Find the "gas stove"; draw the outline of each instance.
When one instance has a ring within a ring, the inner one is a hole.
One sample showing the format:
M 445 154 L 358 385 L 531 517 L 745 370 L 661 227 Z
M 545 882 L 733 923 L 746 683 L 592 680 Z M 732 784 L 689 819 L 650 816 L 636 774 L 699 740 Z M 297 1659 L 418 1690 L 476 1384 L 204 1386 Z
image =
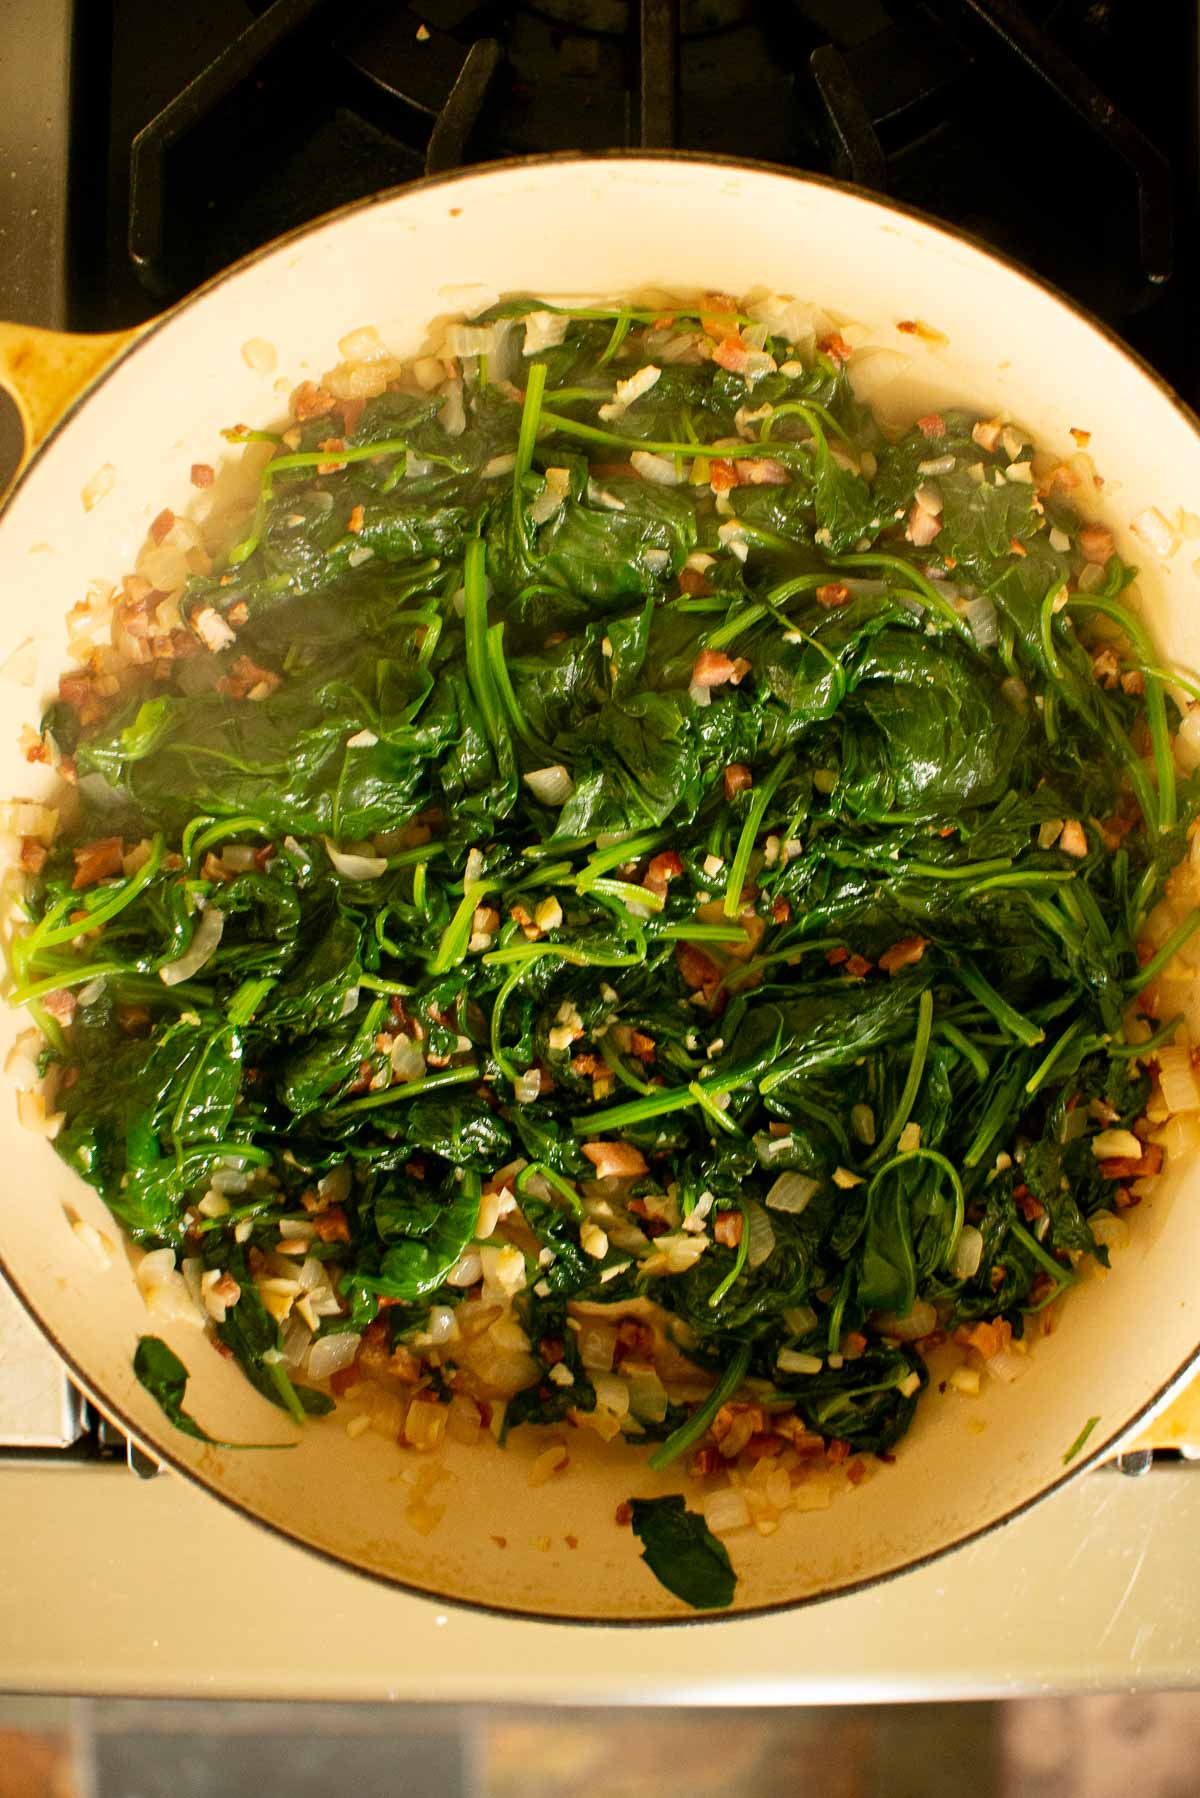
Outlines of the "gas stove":
M 837 177 L 930 212 L 1023 262 L 1111 324 L 1194 405 L 1200 404 L 1199 270 L 1195 248 L 1200 172 L 1197 8 L 1148 8 L 1134 0 L 495 0 L 271 0 L 215 0 L 165 16 L 160 0 L 9 0 L 0 99 L 0 317 L 80 331 L 112 331 L 150 317 L 243 254 L 322 213 L 399 182 L 512 155 L 636 148 L 749 158 Z M 73 1392 L 40 1339 L 0 1288 L 0 1500 L 20 1469 L 157 1470 Z M 1178 1480 L 1188 1459 L 1144 1450 L 1120 1458 L 1123 1472 Z M 17 439 L 0 395 L 0 475 L 15 462 Z M 1087 1482 L 1098 1492 L 1115 1484 L 1104 1473 Z

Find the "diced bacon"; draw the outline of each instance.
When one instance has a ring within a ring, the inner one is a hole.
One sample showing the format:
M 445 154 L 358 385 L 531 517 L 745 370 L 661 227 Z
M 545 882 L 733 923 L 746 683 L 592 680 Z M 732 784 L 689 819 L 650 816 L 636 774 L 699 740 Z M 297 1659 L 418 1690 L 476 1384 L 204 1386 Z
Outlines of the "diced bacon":
M 21 845 L 20 864 L 23 871 L 33 875 L 41 874 L 49 854 L 47 848 L 34 837 L 23 837 Z
M 737 301 L 728 295 L 717 291 L 704 296 L 700 318 L 700 324 L 705 333 L 714 338 L 721 338 L 737 330 Z
M 656 1042 L 654 1038 L 645 1033 L 634 1029 L 631 1034 L 630 1045 L 630 1051 L 635 1058 L 645 1062 L 653 1061 L 656 1056 Z
M 340 1242 L 348 1244 L 351 1240 L 348 1220 L 343 1207 L 334 1205 L 321 1212 L 312 1214 L 313 1229 L 322 1242 Z
M 708 595 L 711 590 L 702 571 L 685 567 L 679 574 L 679 590 L 681 594 L 694 597 L 703 597 Z
M 190 476 L 191 484 L 198 489 L 210 488 L 215 482 L 215 472 L 211 465 L 203 463 L 194 463 L 191 467 Z
M 925 547 L 933 543 L 941 529 L 941 520 L 940 516 L 927 510 L 918 502 L 914 502 L 909 514 L 904 536 L 916 547 Z
M 336 409 L 343 419 L 344 432 L 347 436 L 352 435 L 357 428 L 365 408 L 365 398 L 352 398 L 339 401 Z
M 862 1356 L 866 1351 L 868 1344 L 866 1336 L 860 1332 L 849 1332 L 843 1336 L 839 1345 L 844 1358 L 851 1359 L 856 1359 Z
M 164 508 L 154 519 L 149 528 L 149 534 L 155 545 L 161 545 L 175 524 L 175 516 L 171 508 Z
M 717 344 L 712 353 L 712 360 L 729 372 L 744 374 L 750 366 L 750 351 L 738 335 L 727 335 Z
M 719 967 L 704 950 L 693 944 L 682 942 L 676 946 L 676 961 L 682 979 L 690 989 L 707 991 L 720 985 L 721 974 Z
M 1115 688 L 1120 676 L 1120 663 L 1115 649 L 1110 645 L 1103 645 L 1092 653 L 1092 667 L 1094 678 L 1110 689 Z
M 776 924 L 788 922 L 791 917 L 791 908 L 790 903 L 786 898 L 778 897 L 774 901 L 772 907 L 772 919 Z
M 347 522 L 347 530 L 353 534 L 361 533 L 364 527 L 365 514 L 362 503 L 354 505 Z
M 683 863 L 677 852 L 672 850 L 657 854 L 650 862 L 642 883 L 647 889 L 664 897 L 670 881 L 683 873 Z
M 858 953 L 849 956 L 845 963 L 845 973 L 854 978 L 863 978 L 871 971 L 872 963 Z
M 95 884 L 99 881 L 122 872 L 123 854 L 122 840 L 120 836 L 113 836 L 83 845 L 73 850 L 76 871 L 72 884 L 73 890 L 80 890 Z
M 752 665 L 743 658 L 732 659 L 722 652 L 707 649 L 700 652 L 693 665 L 691 676 L 693 684 L 710 689 L 728 683 L 738 686 Z
M 945 420 L 940 413 L 934 412 L 921 417 L 916 420 L 916 427 L 924 437 L 930 440 L 936 440 L 942 438 L 946 432 Z
M 785 485 L 791 480 L 791 474 L 784 464 L 772 457 L 742 458 L 734 464 L 738 484 L 755 486 L 764 485 Z
M 1023 558 L 1027 557 L 1028 552 L 1025 546 L 1017 536 L 1014 535 L 1010 537 L 1009 547 L 1012 553 L 1017 556 Z
M 538 1344 L 538 1356 L 546 1366 L 556 1365 L 565 1358 L 565 1345 L 562 1338 L 548 1336 L 541 1339 Z
M 819 340 L 817 346 L 818 350 L 839 366 L 845 366 L 852 354 L 852 348 L 839 333 L 835 332 L 827 335 Z
M 1013 1190 L 1013 1200 L 1025 1221 L 1032 1222 L 1044 1214 L 1045 1208 L 1023 1183 Z
M 614 1359 L 619 1360 L 632 1356 L 647 1363 L 653 1359 L 656 1346 L 654 1332 L 650 1326 L 633 1318 L 625 1318 L 617 1325 L 617 1342 Z M 630 1202 L 629 1210 L 633 1210 L 640 1204 L 643 1208 L 639 1215 L 644 1215 L 644 1202 L 636 1200 Z
M 717 1472 L 723 1464 L 719 1451 L 715 1446 L 707 1445 L 696 1450 L 688 1463 L 688 1473 L 690 1478 L 703 1478 Z
M 844 946 L 839 946 L 827 952 L 825 959 L 828 965 L 836 966 L 846 963 L 849 957 L 849 950 Z
M 738 485 L 739 477 L 735 463 L 728 459 L 716 458 L 709 461 L 709 483 L 715 493 L 729 492 Z
M 77 1007 L 77 996 L 74 990 L 67 988 L 62 988 L 44 995 L 42 1005 L 48 1014 L 65 1027 L 70 1025 L 73 1021 Z
M 967 1344 L 986 1360 L 1007 1349 L 1012 1339 L 1012 1327 L 1005 1319 L 998 1317 L 990 1322 L 982 1320 L 963 1332 L 956 1332 L 956 1341 L 962 1336 Z
M 627 1501 L 622 1501 L 615 1507 L 615 1523 L 622 1528 L 631 1525 L 633 1513 L 631 1504 Z
M 726 800 L 731 800 L 740 792 L 751 788 L 753 784 L 752 772 L 746 764 L 732 763 L 725 768 L 723 776 L 724 793 Z
M 846 604 L 850 597 L 850 589 L 842 583 L 826 583 L 817 587 L 815 591 L 815 597 L 818 604 L 826 609 L 832 609 Z
M 299 421 L 321 416 L 331 412 L 335 409 L 334 397 L 311 380 L 302 383 L 293 396 L 291 407 L 293 417 Z
M 718 1214 L 713 1225 L 713 1234 L 715 1241 L 729 1248 L 737 1248 L 741 1241 L 744 1228 L 744 1220 L 741 1210 L 726 1210 Z
M 282 677 L 278 673 L 255 662 L 248 655 L 241 655 L 234 661 L 231 671 L 216 683 L 217 690 L 232 698 L 259 700 L 266 697 L 280 685 Z
M 583 1154 L 593 1163 L 598 1180 L 611 1177 L 630 1178 L 645 1174 L 648 1170 L 648 1165 L 641 1151 L 632 1145 L 622 1142 L 597 1141 L 581 1144 Z
M 879 957 L 879 968 L 892 976 L 904 968 L 918 963 L 923 957 L 927 943 L 923 937 L 915 936 L 900 940 Z
M 1078 546 L 1088 562 L 1102 565 L 1107 562 L 1114 553 L 1115 543 L 1112 531 L 1105 526 L 1093 523 L 1086 525 L 1079 530 L 1077 537 Z

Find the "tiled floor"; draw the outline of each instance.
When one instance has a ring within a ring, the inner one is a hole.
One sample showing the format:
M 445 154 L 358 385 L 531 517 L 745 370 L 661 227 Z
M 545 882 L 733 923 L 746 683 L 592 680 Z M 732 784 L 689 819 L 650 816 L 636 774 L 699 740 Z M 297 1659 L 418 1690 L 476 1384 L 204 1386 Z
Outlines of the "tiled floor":
M 373 1707 L 0 1700 L 0 1798 L 311 1798 L 350 1793 L 355 1798 L 793 1798 L 1186 1798 L 1200 1798 L 1200 1692 L 1152 1696 L 977 1704 L 754 1711 L 385 1709 Z

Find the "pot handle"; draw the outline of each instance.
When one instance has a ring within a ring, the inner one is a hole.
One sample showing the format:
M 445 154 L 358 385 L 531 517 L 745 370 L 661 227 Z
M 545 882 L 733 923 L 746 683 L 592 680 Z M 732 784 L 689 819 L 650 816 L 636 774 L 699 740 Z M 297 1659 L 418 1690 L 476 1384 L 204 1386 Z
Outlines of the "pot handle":
M 1153 1449 L 1200 1450 L 1200 1378 L 1194 1378 L 1189 1385 L 1184 1386 L 1171 1403 L 1153 1419 L 1139 1435 L 1123 1445 L 1123 1452 Z
M 17 474 L 70 405 L 145 327 L 141 325 L 119 332 L 103 334 L 81 334 L 58 332 L 0 321 L 0 384 L 9 394 L 17 407 L 24 434 L 24 447 Z

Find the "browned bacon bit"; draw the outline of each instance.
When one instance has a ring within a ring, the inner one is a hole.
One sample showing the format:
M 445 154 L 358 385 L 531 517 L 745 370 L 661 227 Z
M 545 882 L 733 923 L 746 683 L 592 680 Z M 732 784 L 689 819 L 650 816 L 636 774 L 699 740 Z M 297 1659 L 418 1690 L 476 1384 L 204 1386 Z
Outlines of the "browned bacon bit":
M 69 1026 L 73 1021 L 77 1006 L 77 995 L 73 989 L 63 988 L 43 995 L 42 1004 L 46 1012 L 64 1027 Z
M 235 660 L 229 673 L 221 677 L 215 685 L 218 691 L 232 698 L 259 700 L 266 697 L 281 684 L 281 675 L 256 663 L 248 655 L 239 655 Z
M 717 1472 L 722 1467 L 722 1460 L 718 1449 L 710 1444 L 696 1450 L 688 1463 L 688 1473 L 690 1478 L 703 1478 Z
M 344 433 L 351 436 L 357 428 L 365 408 L 365 400 L 360 398 L 352 398 L 339 401 L 336 408 L 343 420 Z
M 1077 542 L 1080 550 L 1088 562 L 1104 565 L 1114 553 L 1115 543 L 1112 531 L 1105 526 L 1095 523 L 1086 525 L 1078 531 Z
M 720 338 L 730 331 L 736 331 L 738 307 L 735 299 L 725 293 L 713 292 L 704 296 L 700 319 L 701 328 L 711 337 Z
M 599 1141 L 581 1144 L 583 1154 L 594 1164 L 597 1179 L 635 1177 L 649 1170 L 642 1152 L 632 1145 L 622 1142 Z
M 292 416 L 300 421 L 327 414 L 335 410 L 335 401 L 329 393 L 310 380 L 302 383 L 293 396 L 291 406 Z
M 1013 1198 L 1025 1221 L 1032 1222 L 1045 1214 L 1045 1208 L 1023 1183 L 1014 1189 Z
M 347 521 L 347 530 L 353 534 L 359 534 L 363 530 L 365 517 L 364 508 L 361 503 L 354 506 Z
M 833 332 L 820 339 L 817 345 L 818 350 L 839 366 L 844 365 L 850 358 L 853 352 L 851 347 L 839 333 Z
M 654 1038 L 638 1030 L 634 1029 L 631 1034 L 630 1051 L 635 1058 L 645 1062 L 654 1061 L 656 1054 L 656 1043 Z
M 718 1213 L 713 1226 L 713 1236 L 716 1241 L 729 1248 L 736 1248 L 741 1242 L 744 1226 L 744 1220 L 741 1210 L 728 1210 Z
M 119 1026 L 129 1034 L 138 1033 L 148 1028 L 151 1022 L 151 1014 L 149 1008 L 143 1005 L 125 1005 L 118 1008 L 117 1019 Z
M 826 583 L 817 587 L 815 591 L 815 597 L 818 604 L 824 608 L 829 609 L 842 606 L 847 603 L 850 597 L 850 589 L 842 583 Z
M 715 493 L 728 492 L 738 485 L 738 473 L 734 463 L 731 459 L 715 458 L 709 462 L 709 483 Z
M 750 769 L 746 764 L 734 763 L 725 767 L 723 778 L 725 798 L 731 801 L 739 792 L 749 789 L 753 784 L 753 777 Z
M 572 1057 L 572 1070 L 578 1077 L 591 1077 L 600 1071 L 602 1065 L 598 1057 L 592 1053 L 584 1053 Z
M 785 923 L 791 919 L 791 909 L 790 902 L 782 896 L 774 900 L 772 906 L 772 918 L 775 923 Z
M 681 976 L 685 984 L 694 990 L 708 991 L 720 985 L 721 973 L 715 961 L 702 949 L 691 943 L 681 942 L 676 945 L 676 961 Z
M 1013 554 L 1024 559 L 1028 553 L 1024 545 L 1015 535 L 1010 538 L 1010 549 Z
M 417 1386 L 423 1376 L 424 1371 L 420 1360 L 405 1345 L 397 1344 L 388 1360 L 386 1370 L 405 1384 Z
M 871 962 L 857 953 L 849 955 L 845 963 L 845 973 L 851 977 L 860 979 L 865 977 L 871 970 L 872 966 Z
M 694 685 L 710 688 L 728 683 L 738 686 L 752 665 L 743 658 L 732 659 L 722 652 L 705 649 L 697 657 L 693 665 L 691 678 Z
M 617 1505 L 615 1512 L 615 1521 L 617 1525 L 622 1527 L 629 1526 L 632 1520 L 632 1505 L 627 1501 L 623 1501 Z
M 350 1243 L 349 1223 L 344 1209 L 340 1206 L 332 1206 L 323 1212 L 315 1214 L 313 1218 L 313 1227 L 320 1241 Z
M 627 1209 L 634 1215 L 641 1219 L 641 1226 L 645 1235 L 651 1239 L 668 1232 L 669 1226 L 665 1219 L 651 1215 L 644 1200 L 634 1199 L 629 1202 Z
M 1141 696 L 1145 691 L 1145 677 L 1141 671 L 1136 669 L 1123 672 L 1120 678 L 1120 683 L 1123 693 L 1129 696 Z
M 319 442 L 317 448 L 331 459 L 317 463 L 316 471 L 319 475 L 337 472 L 347 466 L 339 457 L 346 447 L 344 438 L 333 436 Z
M 785 1446 L 784 1439 L 777 1435 L 764 1432 L 759 1432 L 752 1436 L 747 1443 L 743 1452 L 751 1459 L 756 1460 L 775 1457 L 782 1453 Z
M 48 851 L 35 837 L 24 837 L 21 842 L 20 865 L 25 872 L 35 875 L 41 873 L 47 859 Z
M 905 537 L 916 547 L 928 547 L 941 531 L 941 519 L 939 515 L 926 509 L 919 501 L 914 501 L 909 513 L 905 529 Z
M 149 534 L 156 545 L 161 545 L 175 524 L 175 516 L 171 508 L 164 508 L 154 519 L 149 528 Z
M 744 375 L 750 366 L 750 351 L 737 334 L 729 334 L 712 351 L 712 360 L 727 371 Z
M 201 866 L 201 877 L 206 880 L 221 882 L 228 882 L 236 877 L 233 871 L 216 855 L 212 851 L 208 851 Z
M 191 465 L 190 478 L 191 484 L 198 489 L 205 489 L 213 486 L 215 479 L 215 471 L 211 465 L 203 463 L 195 463 Z
M 1155 1144 L 1147 1144 L 1140 1159 L 1129 1157 L 1109 1158 L 1098 1163 L 1101 1176 L 1107 1179 L 1129 1179 L 1150 1177 L 1160 1172 L 1163 1160 L 1162 1146 Z
M 923 937 L 913 936 L 899 941 L 881 955 L 879 959 L 879 968 L 892 975 L 904 968 L 918 963 L 923 957 L 928 942 Z
M 771 457 L 757 458 L 742 458 L 734 465 L 738 484 L 751 486 L 787 484 L 791 479 L 791 474 L 784 464 Z
M 632 1318 L 625 1318 L 618 1324 L 615 1357 L 632 1356 L 648 1362 L 652 1358 L 655 1348 L 654 1332 L 649 1325 Z
M 852 1331 L 843 1336 L 840 1343 L 840 1349 L 845 1359 L 856 1359 L 862 1356 L 866 1351 L 868 1344 L 866 1336 L 860 1332 Z
M 540 1340 L 538 1344 L 538 1354 L 543 1363 L 548 1366 L 554 1365 L 562 1361 L 565 1355 L 565 1346 L 563 1338 L 548 1336 Z
M 120 835 L 96 840 L 73 849 L 76 872 L 72 884 L 73 890 L 81 890 L 122 872 L 122 840 Z
M 678 578 L 679 590 L 681 594 L 694 597 L 708 596 L 711 590 L 702 570 L 685 567 L 680 573 Z
M 663 852 L 655 856 L 650 862 L 642 882 L 647 889 L 665 897 L 669 882 L 683 872 L 683 863 L 677 852 L 672 850 Z
M 936 440 L 942 438 L 946 432 L 945 420 L 940 413 L 934 412 L 916 419 L 916 427 L 924 437 L 930 440 Z
M 825 958 L 829 966 L 839 966 L 848 961 L 850 951 L 844 946 L 840 946 L 827 952 Z
M 843 1440 L 835 1438 L 829 1441 L 826 1450 L 826 1457 L 832 1464 L 837 1464 L 848 1459 L 850 1452 L 850 1444 Z
M 867 1470 L 865 1464 L 861 1458 L 856 1458 L 852 1461 L 845 1468 L 846 1476 L 852 1485 L 858 1485 L 866 1476 Z
M 1087 447 L 1091 440 L 1091 432 L 1086 430 L 1072 427 L 1070 430 L 1070 434 L 1079 448 L 1082 449 Z
M 1115 650 L 1109 645 L 1103 645 L 1094 651 L 1092 657 L 1092 667 L 1094 678 L 1110 689 L 1115 687 L 1120 676 L 1120 662 Z

